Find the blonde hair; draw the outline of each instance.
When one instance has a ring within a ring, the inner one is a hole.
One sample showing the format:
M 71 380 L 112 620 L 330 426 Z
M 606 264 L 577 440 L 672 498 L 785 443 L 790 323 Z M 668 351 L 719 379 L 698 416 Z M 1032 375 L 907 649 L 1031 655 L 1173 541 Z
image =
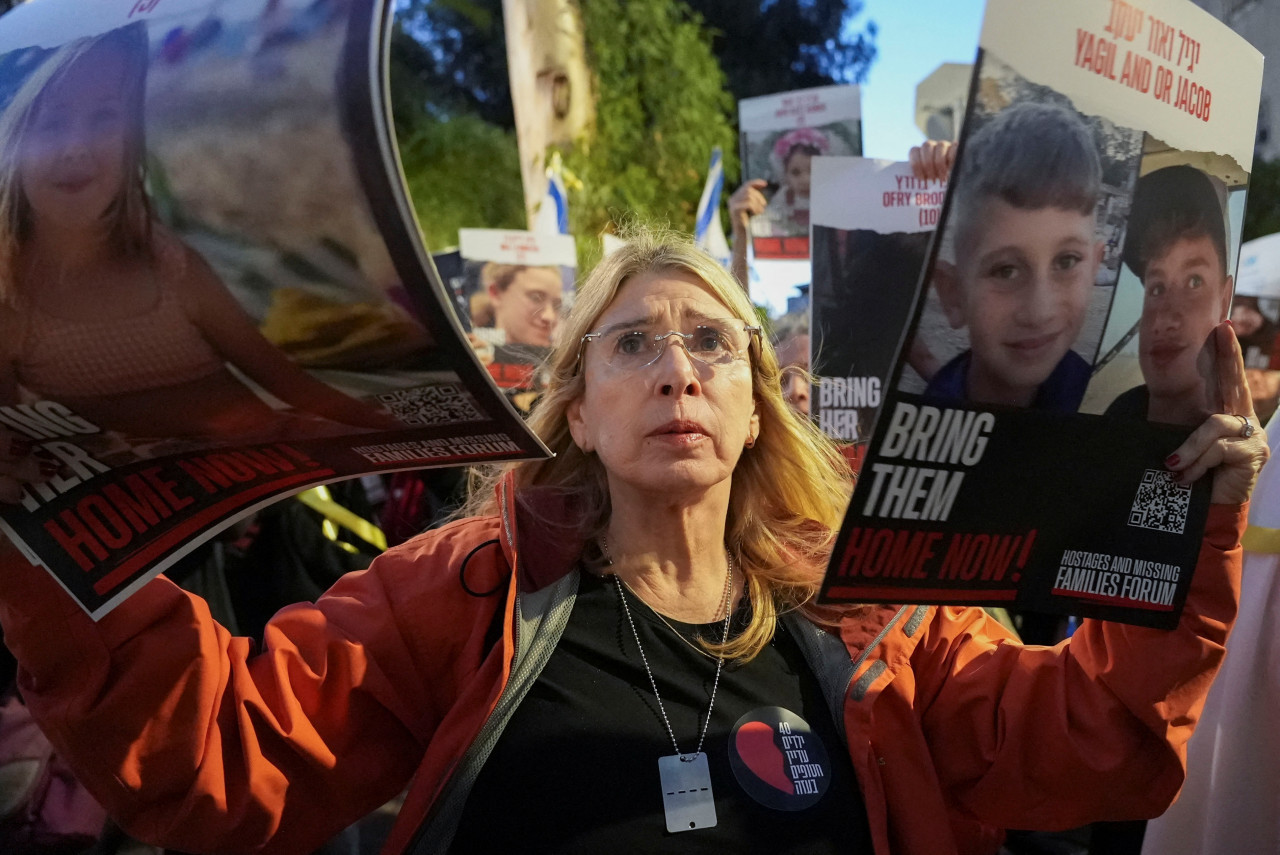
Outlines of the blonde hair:
M 752 609 L 750 625 L 723 647 L 707 644 L 708 650 L 746 661 L 770 642 L 779 613 L 800 607 L 816 618 L 828 612 L 813 603 L 851 489 L 852 475 L 843 454 L 808 419 L 796 414 L 783 398 L 779 366 L 773 347 L 764 341 L 753 361 L 752 383 L 761 429 L 755 445 L 744 452 L 733 473 L 725 542 L 744 575 Z M 528 423 L 555 454 L 551 459 L 510 464 L 473 481 L 471 497 L 462 514 L 494 513 L 493 485 L 508 471 L 513 473 L 516 488 L 555 487 L 577 497 L 584 512 L 580 530 L 590 543 L 604 532 L 611 512 L 606 473 L 597 457 L 578 448 L 570 433 L 567 410 L 584 392 L 584 376 L 578 369 L 579 345 L 629 279 L 649 273 L 675 271 L 693 274 L 735 316 L 755 326 L 756 312 L 737 280 L 683 234 L 633 226 L 625 246 L 602 260 L 578 289 L 575 305 L 563 323 L 562 336 L 548 358 L 549 382 Z
M 0 304 L 14 305 L 18 301 L 19 259 L 23 242 L 30 236 L 31 212 L 21 181 L 23 161 L 28 155 L 28 138 L 48 88 L 61 82 L 76 63 L 93 61 L 92 53 L 109 50 L 116 51 L 126 61 L 122 91 L 126 122 L 123 172 L 124 182 L 119 195 L 105 214 L 110 218 L 109 241 L 116 250 L 127 255 L 145 255 L 150 252 L 152 212 L 146 189 L 144 108 L 148 59 L 148 41 L 144 23 L 136 22 L 98 36 L 73 40 L 58 48 L 31 73 L 0 116 Z

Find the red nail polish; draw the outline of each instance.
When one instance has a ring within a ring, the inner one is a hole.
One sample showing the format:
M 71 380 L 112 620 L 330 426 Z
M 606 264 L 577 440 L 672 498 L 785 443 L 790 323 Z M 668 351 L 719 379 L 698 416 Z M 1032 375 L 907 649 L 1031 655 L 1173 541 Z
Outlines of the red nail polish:
M 1165 461 L 1166 466 L 1171 467 L 1177 466 L 1180 461 L 1180 457 L 1176 453 L 1168 456 Z
M 1234 325 L 1230 318 L 1228 318 L 1224 320 L 1226 324 L 1234 329 Z

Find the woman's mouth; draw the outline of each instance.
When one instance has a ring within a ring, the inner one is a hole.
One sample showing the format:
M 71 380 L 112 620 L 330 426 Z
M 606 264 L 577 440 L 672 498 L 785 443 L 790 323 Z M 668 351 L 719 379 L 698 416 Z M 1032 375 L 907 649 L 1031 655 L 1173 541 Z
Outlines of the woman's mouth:
M 685 444 L 699 441 L 708 438 L 706 430 L 697 422 L 686 420 L 674 420 L 658 427 L 648 433 L 646 437 L 668 443 L 679 444 Z

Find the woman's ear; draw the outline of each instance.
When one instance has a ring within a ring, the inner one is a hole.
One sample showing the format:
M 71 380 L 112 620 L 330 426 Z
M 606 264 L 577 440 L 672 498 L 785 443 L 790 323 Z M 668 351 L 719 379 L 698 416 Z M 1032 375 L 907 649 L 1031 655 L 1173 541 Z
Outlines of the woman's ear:
M 586 421 L 582 415 L 582 400 L 580 396 L 571 402 L 566 409 L 566 417 L 572 438 L 577 446 L 585 453 L 591 453 L 594 449 L 594 444 L 590 436 Z
M 944 313 L 952 329 L 962 329 L 967 323 L 964 305 L 964 293 L 958 270 L 954 264 L 939 259 L 935 265 L 933 273 L 933 284 L 936 290 Z

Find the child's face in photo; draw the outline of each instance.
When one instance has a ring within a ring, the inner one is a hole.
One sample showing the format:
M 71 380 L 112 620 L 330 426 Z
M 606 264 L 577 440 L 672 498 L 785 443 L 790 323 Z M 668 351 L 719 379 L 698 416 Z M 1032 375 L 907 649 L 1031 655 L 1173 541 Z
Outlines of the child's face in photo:
M 787 159 L 784 178 L 787 188 L 801 198 L 806 198 L 810 195 L 811 183 L 811 171 L 812 155 L 803 151 L 795 151 Z
M 504 331 L 507 343 L 550 347 L 555 329 L 560 318 L 563 296 L 563 284 L 560 274 L 555 270 L 543 268 L 526 268 L 516 274 L 505 290 L 500 290 L 495 286 L 490 286 L 489 293 L 494 312 L 495 326 Z
M 1197 359 L 1212 329 L 1225 318 L 1231 291 L 1231 277 L 1224 275 L 1223 265 L 1213 241 L 1206 235 L 1178 238 L 1145 266 L 1143 309 L 1139 327 L 1139 361 L 1144 380 L 1152 397 L 1177 397 L 1200 394 L 1204 381 L 1197 367 Z
M 78 59 L 42 92 L 24 140 L 20 170 L 21 187 L 38 226 L 42 221 L 64 227 L 93 227 L 102 225 L 102 217 L 120 192 L 124 181 L 127 111 L 123 96 L 125 61 L 117 52 L 95 51 Z
M 1075 341 L 1081 328 L 1104 247 L 1094 239 L 1094 215 L 1056 208 L 1022 209 L 992 198 L 980 209 L 982 222 L 973 227 L 965 246 L 957 246 L 957 266 L 950 274 L 938 277 L 939 295 L 952 328 L 968 327 L 972 357 L 968 378 L 969 398 L 977 402 L 1030 406 L 1040 384 L 1046 380 Z

